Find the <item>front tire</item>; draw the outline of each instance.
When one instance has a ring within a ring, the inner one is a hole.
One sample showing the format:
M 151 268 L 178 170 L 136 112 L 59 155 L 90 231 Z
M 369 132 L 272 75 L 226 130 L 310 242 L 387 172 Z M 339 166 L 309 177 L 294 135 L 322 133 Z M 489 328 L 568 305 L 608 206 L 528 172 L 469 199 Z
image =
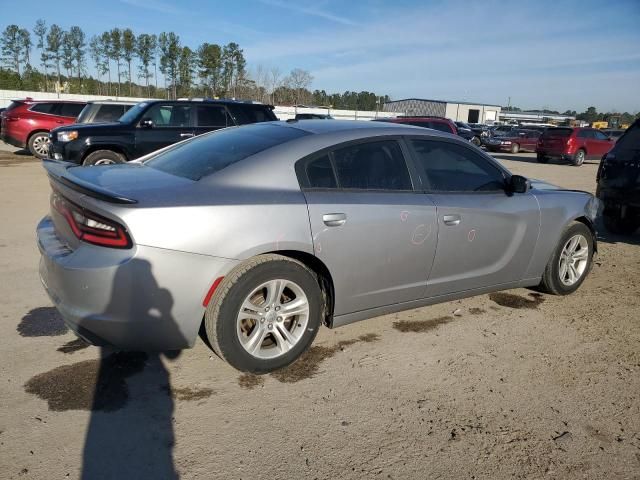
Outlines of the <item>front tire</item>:
M 472 144 L 477 145 L 475 146 L 480 147 L 482 143 L 479 137 L 475 136 L 470 140 Z
M 513 143 L 511 147 L 511 152 L 512 154 L 516 154 L 519 153 L 520 148 L 519 144 L 515 143 Z
M 32 155 L 40 159 L 46 159 L 48 156 L 48 132 L 37 132 L 29 137 L 27 144 L 28 149 Z
M 584 224 L 580 222 L 573 222 L 564 232 L 545 269 L 540 287 L 545 292 L 556 295 L 567 295 L 577 290 L 583 282 L 591 269 L 594 249 L 593 235 L 590 229 Z
M 85 166 L 92 166 L 109 165 L 125 163 L 126 161 L 125 157 L 121 154 L 117 152 L 110 150 L 98 150 L 91 153 L 84 159 L 83 164 Z
M 295 361 L 312 343 L 321 325 L 324 311 L 323 297 L 316 274 L 299 261 L 275 254 L 268 254 L 255 257 L 237 267 L 225 277 L 219 286 L 205 313 L 205 330 L 212 348 L 217 355 L 237 369 L 258 374 L 267 373 L 284 367 Z

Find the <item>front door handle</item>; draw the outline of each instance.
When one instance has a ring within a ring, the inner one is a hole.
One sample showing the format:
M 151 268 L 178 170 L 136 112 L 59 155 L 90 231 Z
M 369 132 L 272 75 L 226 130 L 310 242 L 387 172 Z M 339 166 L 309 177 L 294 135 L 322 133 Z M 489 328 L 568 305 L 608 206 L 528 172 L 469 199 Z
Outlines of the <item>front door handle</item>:
M 342 226 L 346 221 L 346 214 L 342 213 L 332 213 L 328 214 L 323 214 L 323 220 L 324 224 L 331 227 L 338 226 Z
M 445 225 L 454 226 L 460 224 L 462 218 L 458 215 L 444 215 L 443 217 L 443 221 Z
M 181 132 L 180 137 L 192 137 L 195 135 L 192 133 L 182 133 Z

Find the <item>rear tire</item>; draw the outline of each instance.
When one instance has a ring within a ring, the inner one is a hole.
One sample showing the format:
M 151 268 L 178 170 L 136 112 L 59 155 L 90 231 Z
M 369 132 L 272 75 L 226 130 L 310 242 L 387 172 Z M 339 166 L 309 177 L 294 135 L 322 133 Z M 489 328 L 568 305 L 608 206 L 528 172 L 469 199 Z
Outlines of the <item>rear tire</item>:
M 545 155 L 541 154 L 537 154 L 537 162 L 540 163 L 548 163 L 549 159 Z
M 123 155 L 117 152 L 110 150 L 98 150 L 91 153 L 84 159 L 83 164 L 85 166 L 92 166 L 109 165 L 125 163 L 126 159 Z
M 640 213 L 632 210 L 628 208 L 623 216 L 621 207 L 617 206 L 610 206 L 606 205 L 603 214 L 603 222 L 606 229 L 610 232 L 616 234 L 629 235 L 635 232 L 640 226 Z
M 27 145 L 28 149 L 32 155 L 40 159 L 44 159 L 48 158 L 48 132 L 37 132 L 30 136 L 28 140 Z
M 231 271 L 219 285 L 205 313 L 205 330 L 212 349 L 221 358 L 239 370 L 258 374 L 267 373 L 284 367 L 295 361 L 312 343 L 322 322 L 324 307 L 323 297 L 316 274 L 299 261 L 275 254 L 267 254 L 254 257 Z M 306 310 L 289 316 L 287 312 L 301 310 L 296 304 L 304 305 L 306 300 Z M 255 335 L 256 341 L 251 340 Z
M 574 157 L 572 162 L 574 166 L 581 166 L 584 162 L 586 156 L 586 152 L 582 149 L 579 149 L 576 153 Z
M 540 286 L 540 289 L 547 293 L 557 295 L 567 295 L 577 290 L 586 278 L 591 268 L 594 249 L 593 235 L 590 229 L 584 224 L 580 222 L 573 222 L 564 231 L 545 269 Z M 572 252 L 571 243 L 575 238 L 577 242 Z
M 519 153 L 520 148 L 519 144 L 515 143 L 513 143 L 511 147 L 511 152 L 512 154 L 516 154 Z
M 475 145 L 479 147 L 480 147 L 482 142 L 481 141 L 479 137 L 475 136 L 469 141 Z

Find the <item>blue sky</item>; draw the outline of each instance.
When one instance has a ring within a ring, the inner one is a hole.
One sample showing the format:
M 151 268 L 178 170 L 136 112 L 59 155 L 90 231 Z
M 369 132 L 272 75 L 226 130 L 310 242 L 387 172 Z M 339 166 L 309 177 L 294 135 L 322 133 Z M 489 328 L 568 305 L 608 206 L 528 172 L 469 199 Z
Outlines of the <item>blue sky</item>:
M 109 0 L 101 2 L 66 0 L 57 7 L 48 1 L 0 0 L 0 29 L 11 22 L 32 28 L 38 11 L 50 23 L 54 22 L 65 28 L 78 24 L 90 35 L 115 27 L 130 27 L 137 33 L 175 30 L 185 44 L 194 47 L 205 41 L 220 43 L 235 41 L 244 49 L 250 70 L 258 65 L 279 67 L 284 73 L 296 67 L 311 71 L 314 78 L 312 87 L 329 91 L 368 90 L 397 99 L 409 97 L 466 100 L 506 105 L 510 96 L 512 105 L 529 108 L 575 109 L 580 111 L 593 104 L 600 110 L 640 111 L 640 0 L 614 1 L 463 1 L 373 0 L 369 1 L 321 0 L 239 0 L 229 1 Z

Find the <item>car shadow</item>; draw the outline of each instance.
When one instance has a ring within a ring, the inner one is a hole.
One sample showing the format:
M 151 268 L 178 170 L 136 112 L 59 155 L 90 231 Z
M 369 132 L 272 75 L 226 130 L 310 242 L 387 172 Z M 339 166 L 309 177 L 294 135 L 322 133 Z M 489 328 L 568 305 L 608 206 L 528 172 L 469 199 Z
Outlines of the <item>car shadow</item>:
M 602 217 L 599 217 L 596 221 L 597 240 L 602 243 L 613 244 L 617 244 L 622 243 L 636 246 L 640 246 L 640 229 L 636 230 L 633 234 L 624 235 L 620 234 L 616 234 L 608 231 L 603 224 Z
M 162 359 L 174 359 L 181 355 L 179 351 L 159 353 L 139 352 L 115 352 L 109 348 L 102 347 L 91 405 L 91 414 L 84 446 L 81 479 L 102 479 L 146 478 L 170 479 L 179 477 L 174 465 L 173 450 L 175 439 L 173 428 L 174 396 L 170 383 L 170 375 Z M 121 267 L 114 277 L 110 303 L 105 312 L 136 312 L 134 321 L 150 324 L 156 323 L 163 331 L 176 336 L 177 344 L 183 344 L 184 338 L 171 314 L 173 302 L 171 294 L 159 286 L 152 273 L 151 264 L 142 260 L 132 260 L 125 268 Z M 144 297 L 148 304 L 139 304 Z M 145 295 L 138 295 L 141 290 L 145 291 Z

